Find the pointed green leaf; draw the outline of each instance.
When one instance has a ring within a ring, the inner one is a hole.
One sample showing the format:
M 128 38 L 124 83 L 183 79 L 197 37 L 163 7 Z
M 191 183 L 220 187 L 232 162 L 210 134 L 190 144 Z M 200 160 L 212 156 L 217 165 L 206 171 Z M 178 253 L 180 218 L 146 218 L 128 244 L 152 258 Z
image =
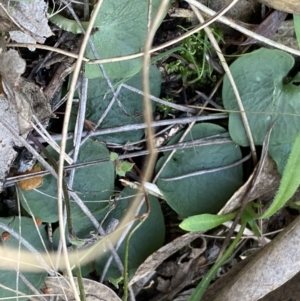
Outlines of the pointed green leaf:
M 293 14 L 295 15 L 293 15 L 294 25 L 295 31 L 298 44 L 298 45 L 300 49 L 300 16 L 298 15 Z
M 215 228 L 225 222 L 232 220 L 236 216 L 236 212 L 225 215 L 203 214 L 189 217 L 184 220 L 184 221 L 179 224 L 180 228 L 184 230 L 194 232 L 198 231 L 202 231 L 204 232 L 211 229 Z
M 286 165 L 284 169 L 283 175 L 280 184 L 279 189 L 271 205 L 268 209 L 262 216 L 261 218 L 268 218 L 271 216 L 286 204 L 286 203 L 293 195 L 296 191 L 300 184 L 300 156 L 299 152 L 300 146 L 300 134 L 299 132 L 294 143 Z

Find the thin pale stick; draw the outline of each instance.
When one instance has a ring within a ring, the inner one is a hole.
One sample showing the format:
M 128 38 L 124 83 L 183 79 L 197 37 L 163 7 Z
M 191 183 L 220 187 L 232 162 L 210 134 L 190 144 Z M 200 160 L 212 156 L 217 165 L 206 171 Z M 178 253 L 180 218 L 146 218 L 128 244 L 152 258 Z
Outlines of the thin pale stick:
M 217 21 L 229 26 L 234 29 L 246 35 L 255 39 L 268 45 L 287 52 L 295 55 L 300 56 L 300 51 L 286 46 L 271 40 L 255 33 L 239 25 L 231 19 L 224 16 L 219 15 L 217 19 Z M 211 16 L 215 15 L 216 12 L 210 9 L 196 0 L 186 0 L 189 4 L 193 5 L 203 12 Z
M 211 24 L 215 21 L 222 15 L 226 13 L 230 8 L 236 4 L 238 0 L 234 0 L 227 5 L 210 19 L 206 21 L 203 25 L 192 30 L 173 40 L 165 43 L 159 46 L 155 47 L 150 50 L 150 53 L 152 53 L 177 43 L 181 41 L 187 37 L 192 35 L 205 27 Z M 26 48 L 34 46 L 38 49 L 42 49 L 60 53 L 74 58 L 78 58 L 78 55 L 73 53 L 56 48 L 49 46 L 37 44 L 27 43 L 8 43 L 6 47 L 26 47 Z M 83 61 L 84 61 L 90 64 L 94 64 L 114 62 L 128 60 L 144 56 L 145 52 L 141 52 L 135 54 L 119 57 L 110 58 L 106 59 L 93 60 L 83 57 Z M 298 51 L 298 55 L 300 55 L 300 51 Z
M 52 166 L 47 163 L 44 159 L 44 158 L 40 156 L 40 155 L 26 140 L 15 131 L 7 121 L 3 118 L 1 120 L 0 118 L 0 122 L 8 131 L 24 145 L 33 155 L 49 172 L 51 174 L 55 177 L 57 177 L 57 175 L 55 171 Z
M 31 125 L 36 132 L 42 137 L 43 141 L 47 143 L 58 153 L 60 153 L 60 148 L 58 144 L 52 138 L 44 128 L 41 124 L 39 129 L 38 125 L 37 127 L 32 121 L 31 124 Z M 73 161 L 71 157 L 69 157 L 66 153 L 65 157 L 66 156 L 65 160 L 70 164 L 73 164 Z M 34 118 L 36 122 L 35 116 L 36 115 L 33 115 L 33 120 Z
M 143 73 L 144 107 L 144 112 L 145 122 L 147 126 L 146 128 L 147 144 L 149 154 L 146 159 L 145 164 L 145 169 L 144 169 L 141 181 L 141 186 L 143 186 L 143 183 L 148 181 L 152 173 L 153 166 L 155 162 L 156 158 L 156 152 L 154 143 L 153 138 L 153 128 L 151 127 L 152 119 L 152 109 L 149 96 L 150 92 L 149 83 L 149 77 L 148 70 L 150 62 L 150 48 L 157 28 L 163 16 L 168 4 L 169 0 L 162 0 L 158 12 L 155 17 L 151 25 L 150 31 L 149 31 L 144 48 L 145 50 L 145 54 L 143 62 Z M 123 219 L 120 224 L 121 227 L 131 221 L 132 221 L 132 216 L 136 211 L 141 201 L 138 197 L 132 202 L 128 210 L 128 213 Z
M 195 109 L 191 108 L 181 105 L 180 105 L 170 102 L 165 101 L 157 97 L 150 95 L 149 94 L 149 98 L 154 101 L 161 104 L 177 110 L 189 113 L 195 113 L 198 111 Z M 144 92 L 143 91 L 128 85 L 123 83 L 121 86 L 136 93 L 144 96 Z
M 248 160 L 251 156 L 251 154 L 231 164 L 226 165 L 221 167 L 208 169 L 205 169 L 178 176 L 169 178 L 160 178 L 160 180 L 165 181 L 175 181 L 180 180 L 191 177 L 196 176 L 202 175 L 219 171 L 225 170 L 239 165 Z
M 33 47 L 33 46 L 38 49 L 47 50 L 65 55 L 76 59 L 78 58 L 78 54 L 77 54 L 63 50 L 62 49 L 49 46 L 45 45 L 28 43 L 9 43 L 8 42 L 7 47 L 22 47 L 24 48 Z M 87 58 L 83 58 L 83 61 L 87 62 L 91 60 Z
M 252 158 L 255 165 L 256 165 L 257 161 L 257 155 L 252 134 L 246 113 L 236 85 L 230 70 L 221 50 L 214 36 L 211 31 L 207 26 L 205 29 L 204 29 L 213 46 L 214 47 L 222 65 L 227 75 L 235 95 L 240 111 L 242 121 L 245 129 L 252 155 Z M 199 11 L 192 4 L 191 6 L 199 21 L 202 23 L 204 22 L 204 19 Z
M 198 146 L 211 145 L 229 143 L 234 142 L 229 138 L 219 135 L 215 135 L 213 136 L 184 142 L 173 145 L 169 145 L 157 148 L 157 152 L 163 152 L 170 151 L 175 149 L 179 149 L 192 148 Z M 21 180 L 33 178 L 39 176 L 44 176 L 50 173 L 47 171 L 42 171 L 29 174 L 10 177 L 8 178 L 6 183 L 4 186 L 6 187 L 16 182 Z M 70 170 L 74 168 L 81 168 L 110 161 L 110 158 L 106 158 L 87 162 L 74 164 L 70 166 L 65 166 L 63 170 Z M 134 152 L 125 154 L 119 156 L 119 160 L 122 160 L 130 158 L 148 155 L 148 150 L 144 150 L 142 151 Z
M 151 123 L 151 127 L 156 127 L 172 125 L 181 124 L 185 124 L 193 122 L 202 121 L 215 120 L 228 118 L 228 114 L 214 114 L 216 115 L 198 116 L 188 117 L 173 119 L 169 119 L 165 120 L 155 121 Z M 129 125 L 116 127 L 112 128 L 102 129 L 91 133 L 90 136 L 106 135 L 107 134 L 118 133 L 135 130 L 142 129 L 144 129 L 148 126 L 144 123 L 140 123 L 136 124 L 131 124 Z M 59 133 L 58 135 L 54 135 L 51 137 L 55 140 L 61 140 L 61 136 Z M 74 134 L 70 133 L 69 133 L 67 137 L 67 139 L 72 139 Z M 40 141 L 43 142 L 43 140 Z
M 63 181 L 64 161 L 66 145 L 66 139 L 68 130 L 68 126 L 71 112 L 73 98 L 76 84 L 80 71 L 84 53 L 94 24 L 99 11 L 102 4 L 104 0 L 99 0 L 95 6 L 91 16 L 90 21 L 82 42 L 77 61 L 76 62 L 72 79 L 70 86 L 69 92 L 69 96 L 66 105 L 65 116 L 63 125 L 61 145 L 61 149 L 60 158 L 58 166 L 58 179 L 57 183 L 58 187 L 58 203 L 59 223 L 63 226 L 63 206 L 62 202 L 63 190 Z M 60 227 L 60 236 L 63 242 L 63 255 L 65 262 L 67 266 L 67 271 L 74 294 L 76 301 L 80 301 L 77 288 L 76 287 L 70 267 L 70 265 L 66 243 L 65 234 L 63 227 Z

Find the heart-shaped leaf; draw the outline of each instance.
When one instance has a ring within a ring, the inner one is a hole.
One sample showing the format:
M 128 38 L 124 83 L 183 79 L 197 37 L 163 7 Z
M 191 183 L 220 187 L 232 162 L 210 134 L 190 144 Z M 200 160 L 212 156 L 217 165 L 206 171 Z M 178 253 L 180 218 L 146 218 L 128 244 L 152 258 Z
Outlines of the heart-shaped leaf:
M 271 50 L 262 48 L 249 54 L 244 55 L 233 63 L 230 68 L 242 100 L 254 139 L 255 145 L 262 145 L 265 136 L 271 124 L 275 122 L 270 139 L 270 146 L 274 144 L 289 143 L 293 142 L 300 129 L 300 119 L 298 114 L 300 111 L 300 105 L 299 98 L 300 90 L 297 77 L 291 80 L 287 78 L 288 73 L 294 65 L 294 60 L 292 56 L 282 51 L 276 50 Z M 223 102 L 226 110 L 229 110 L 229 131 L 232 138 L 237 144 L 244 146 L 249 145 L 242 121 L 239 113 L 231 111 L 239 111 L 239 110 L 230 82 L 225 76 L 223 87 Z

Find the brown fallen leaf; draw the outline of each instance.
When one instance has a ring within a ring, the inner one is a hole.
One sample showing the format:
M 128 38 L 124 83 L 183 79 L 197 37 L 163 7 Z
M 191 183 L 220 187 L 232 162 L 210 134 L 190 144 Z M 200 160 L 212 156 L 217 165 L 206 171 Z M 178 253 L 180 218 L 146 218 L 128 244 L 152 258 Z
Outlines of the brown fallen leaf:
M 83 278 L 84 289 L 86 296 L 86 301 L 93 301 L 97 300 L 106 301 L 121 301 L 121 299 L 116 295 L 114 291 L 105 285 L 95 281 L 88 279 Z M 60 301 L 64 300 L 66 301 L 70 300 L 74 300 L 74 294 L 70 286 L 68 279 L 63 277 L 48 277 L 45 282 L 45 288 L 49 293 L 50 291 L 52 296 L 55 300 Z M 75 276 L 74 279 L 75 283 L 78 289 L 77 279 Z M 47 300 L 53 300 L 48 295 Z
M 300 254 L 299 250 L 300 240 L 300 217 L 293 222 L 271 242 L 254 255 L 247 258 L 245 262 L 242 261 L 239 270 L 237 267 L 221 278 L 208 289 L 208 290 L 201 301 L 208 301 L 212 300 L 217 301 L 256 301 L 273 291 L 291 279 L 300 271 Z
M 300 10 L 299 1 L 297 0 L 257 0 L 260 2 L 277 10 L 282 11 L 293 14 L 300 14 Z
M 0 119 L 2 119 L 5 124 L 9 124 L 9 127 L 25 139 L 32 128 L 31 120 L 34 113 L 41 122 L 48 120 L 51 115 L 51 109 L 49 103 L 38 86 L 37 85 L 22 78 L 21 75 L 25 70 L 26 65 L 24 60 L 20 58 L 18 52 L 14 50 L 8 50 L 10 51 L 0 53 L 0 73 L 2 80 L 1 82 L 3 90 L 0 95 Z M 3 188 L 3 185 L 11 165 L 17 154 L 13 147 L 22 145 L 17 138 L 17 136 L 13 136 L 3 123 L 0 123 L 0 192 Z
M 264 163 L 261 167 L 261 171 L 262 172 L 258 173 L 258 165 L 254 170 L 244 185 L 238 189 L 230 199 L 220 211 L 218 214 L 226 214 L 230 213 L 234 211 L 240 207 L 246 194 L 248 190 L 249 192 L 247 196 L 248 202 L 260 198 L 268 193 L 269 198 L 273 198 L 278 188 L 281 177 L 277 170 L 275 162 L 274 162 L 267 153 Z
M 201 233 L 193 232 L 186 234 L 174 240 L 168 244 L 164 246 L 154 253 L 148 257 L 142 265 L 136 271 L 134 276 L 129 283 L 129 285 L 132 285 L 143 277 L 155 270 L 163 261 L 182 248 L 190 243 L 194 240 L 202 235 Z
M 282 23 L 288 14 L 281 11 L 279 11 L 275 10 L 264 19 L 258 26 L 255 30 L 255 33 L 263 36 L 267 38 L 272 38 Z M 246 45 L 253 44 L 258 42 L 257 40 L 251 37 L 248 37 L 245 41 L 240 44 L 241 45 Z
M 271 159 L 268 154 L 268 150 L 270 137 L 274 123 L 273 123 L 269 129 L 264 139 L 262 151 L 260 161 L 247 181 L 231 198 L 221 210 L 218 214 L 226 214 L 232 212 L 236 209 L 244 206 L 251 201 L 256 199 L 277 187 L 278 186 L 274 187 L 274 181 L 278 180 L 278 173 L 276 170 L 275 163 Z M 279 181 L 275 184 L 279 185 Z M 277 177 L 272 176 L 275 174 Z
M 12 87 L 16 86 L 19 80 L 21 75 L 25 72 L 26 64 L 25 60 L 20 57 L 18 52 L 15 50 L 11 49 L 7 51 L 4 50 L 0 55 L 0 72 L 2 77 L 2 81 L 4 81 L 8 86 Z M 1 42 L 5 43 L 3 40 Z
M 203 266 L 206 261 L 204 256 L 201 256 L 206 249 L 206 241 L 202 237 L 202 246 L 199 248 L 191 248 L 191 253 L 189 257 L 189 261 L 179 263 L 178 268 L 175 275 L 171 279 L 170 285 L 168 288 L 168 292 L 167 300 L 174 300 L 176 295 L 181 291 L 187 286 L 190 285 L 195 275 L 199 270 L 201 266 Z
M 4 182 L 5 180 L 11 165 L 18 153 L 14 150 L 14 146 L 22 146 L 18 139 L 11 135 L 10 131 L 0 122 L 0 191 L 2 191 Z M 5 96 L 0 94 L 0 119 L 6 121 L 10 126 L 13 129 L 17 132 L 19 132 L 18 117 L 16 113 L 16 108 L 14 104 L 9 102 Z

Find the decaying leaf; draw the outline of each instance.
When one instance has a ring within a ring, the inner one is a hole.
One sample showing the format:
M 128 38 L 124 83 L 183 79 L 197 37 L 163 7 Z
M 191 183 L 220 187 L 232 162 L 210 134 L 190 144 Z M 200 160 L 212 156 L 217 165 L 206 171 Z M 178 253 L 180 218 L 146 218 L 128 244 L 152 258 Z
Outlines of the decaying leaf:
M 262 152 L 260 160 L 258 164 L 255 168 L 253 172 L 245 184 L 237 190 L 234 194 L 226 204 L 219 212 L 219 214 L 225 214 L 233 212 L 236 209 L 240 207 L 243 203 L 247 203 L 260 197 L 265 194 L 269 192 L 275 192 L 274 189 L 276 190 L 279 183 L 278 178 L 278 173 L 276 170 L 274 162 L 271 159 L 268 154 L 268 151 L 271 133 L 274 127 L 274 123 L 272 123 L 267 132 L 264 138 Z
M 258 177 L 258 165 L 254 170 L 244 185 L 238 189 L 218 214 L 226 214 L 230 213 L 234 211 L 241 206 L 241 205 L 248 190 L 250 192 L 247 196 L 247 201 L 251 201 L 260 198 L 268 193 L 269 198 L 273 198 L 279 186 L 280 176 L 276 168 L 275 163 L 268 154 L 261 169 Z M 255 189 L 250 189 L 253 187 Z
M 8 173 L 10 167 L 17 154 L 13 147 L 16 146 L 22 146 L 18 139 L 12 136 L 8 129 L 0 122 L 0 191 L 2 191 L 4 182 Z M 5 96 L 0 94 L 0 120 L 4 119 L 17 133 L 19 130 L 18 121 L 18 117 L 16 113 L 16 108 L 14 104 L 9 102 Z
M 255 31 L 255 33 L 263 36 L 268 38 L 272 38 L 282 23 L 288 14 L 281 11 L 277 11 L 275 10 L 259 24 Z M 257 40 L 251 37 L 248 37 L 244 42 L 239 45 L 245 45 L 254 44 L 258 42 Z
M 91 280 L 87 279 L 83 279 L 83 283 L 86 296 L 86 301 L 102 300 L 105 301 L 121 301 L 121 299 L 108 287 L 98 282 Z M 51 289 L 51 297 L 44 297 L 48 300 L 53 300 L 49 298 L 55 297 L 55 300 L 61 301 L 64 300 L 74 300 L 74 294 L 67 278 L 59 277 L 47 277 L 45 284 L 45 288 Z M 75 283 L 78 290 L 77 278 L 74 277 Z
M 187 258 L 183 261 L 179 260 L 175 274 L 172 277 L 168 287 L 167 288 L 167 300 L 174 300 L 176 295 L 188 285 L 191 283 L 195 275 L 203 265 L 206 261 L 205 257 L 201 256 L 206 249 L 206 240 L 201 237 L 202 241 L 202 244 L 200 248 L 194 248 L 190 247 L 189 254 Z M 188 258 L 188 261 L 185 260 Z
M 20 28 L 18 25 L 8 13 L 6 9 L 4 7 L 2 3 L 0 3 L 0 30 L 1 32 L 5 32 L 13 30 L 19 30 Z
M 0 4 L 0 31 L 12 32 L 15 31 L 21 31 L 23 35 L 12 33 L 11 38 L 18 42 L 27 42 L 31 43 L 33 42 L 44 43 L 46 38 L 52 35 L 52 32 L 48 24 L 48 21 L 46 16 L 47 10 L 47 5 L 44 1 L 40 0 L 26 1 L 18 1 L 2 0 Z M 24 35 L 28 36 L 28 40 L 24 39 Z
M 26 64 L 25 60 L 22 59 L 19 55 L 17 51 L 15 50 L 10 49 L 9 51 L 1 53 L 0 56 L 0 71 L 2 78 L 2 79 L 7 85 L 11 87 L 16 86 L 18 82 L 21 75 L 25 72 Z
M 163 261 L 182 248 L 190 243 L 197 238 L 201 237 L 202 233 L 192 232 L 187 234 L 186 234 L 176 239 L 170 243 L 164 246 L 147 258 L 145 262 L 138 268 L 134 276 L 131 280 L 129 284 L 130 285 L 134 284 L 136 282 L 143 277 L 150 273 L 158 267 Z
M 25 79 L 21 77 L 19 81 L 19 84 L 16 90 L 19 97 L 27 97 L 28 101 L 32 103 L 32 110 L 35 115 L 39 120 L 42 124 L 45 120 L 52 116 L 52 112 L 51 107 L 43 92 L 42 93 L 41 88 L 34 83 Z
M 19 130 L 18 131 L 21 135 L 28 134 L 28 133 L 31 129 L 32 109 L 32 102 L 31 100 L 26 94 L 22 93 L 22 91 L 20 87 L 15 87 L 11 88 L 6 82 L 2 81 L 2 85 L 4 89 L 4 91 L 7 97 L 7 102 L 10 104 L 14 104 L 15 108 L 15 113 L 17 117 Z
M 300 278 L 300 273 L 299 273 L 283 285 L 278 288 L 267 295 L 261 299 L 259 300 L 262 301 L 282 301 L 287 300 L 291 301 L 295 300 L 300 300 L 300 292 L 299 288 Z
M 25 79 L 21 78 L 21 74 L 25 71 L 26 63 L 19 55 L 17 51 L 13 50 L 10 50 L 6 52 L 0 53 L 0 72 L 2 79 L 2 86 L 8 103 L 14 103 L 16 107 L 16 112 L 18 117 L 19 129 L 19 133 L 23 134 L 27 132 L 32 128 L 31 125 L 32 114 L 35 113 L 40 120 L 42 121 L 51 116 L 51 108 L 46 98 L 37 85 Z
M 0 118 L 8 124 L 13 130 L 25 139 L 32 128 L 31 122 L 32 116 L 34 113 L 40 121 L 44 121 L 51 116 L 51 109 L 47 100 L 40 89 L 37 85 L 22 78 L 21 75 L 25 70 L 26 64 L 24 60 L 20 58 L 18 52 L 14 50 L 8 50 L 10 51 L 0 53 L 0 73 L 2 80 L 2 85 L 3 90 L 0 95 Z M 2 191 L 4 181 L 11 165 L 17 154 L 13 148 L 15 146 L 22 146 L 18 139 L 11 134 L 3 123 L 0 123 L 0 153 L 0 191 Z
M 294 14 L 300 14 L 299 0 L 260 0 L 258 1 L 277 10 L 286 12 Z
M 271 242 L 256 254 L 246 259 L 246 262 L 241 262 L 242 269 L 235 268 L 212 285 L 204 296 L 202 301 L 207 301 L 211 300 L 218 301 L 233 301 L 237 300 L 250 301 L 255 301 L 260 299 L 285 283 L 297 274 L 300 269 L 300 255 L 299 251 L 300 237 L 300 219 L 299 217 L 293 222 Z

